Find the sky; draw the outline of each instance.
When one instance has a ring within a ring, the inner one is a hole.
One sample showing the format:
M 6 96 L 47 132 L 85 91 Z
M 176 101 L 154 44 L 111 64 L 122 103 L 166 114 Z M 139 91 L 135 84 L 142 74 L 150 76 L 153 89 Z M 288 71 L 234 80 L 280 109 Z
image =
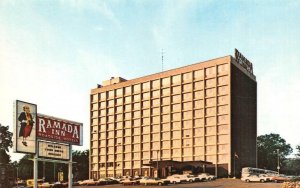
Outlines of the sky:
M 235 47 L 252 62 L 258 85 L 258 122 L 258 135 L 273 133 L 279 133 L 293 148 L 300 144 L 299 135 L 300 118 L 299 113 L 300 100 L 299 96 L 300 88 L 300 0 L 280 0 L 276 1 L 268 0 L 230 0 L 226 1 L 210 0 L 107 0 L 103 1 L 87 0 L 0 0 L 0 123 L 5 126 L 9 124 L 11 132 L 13 124 L 13 103 L 16 99 L 33 103 L 38 105 L 38 113 L 49 115 L 84 123 L 84 139 L 83 146 L 72 147 L 76 150 L 89 149 L 89 97 L 90 91 L 103 81 L 115 76 L 131 79 L 203 61 L 234 54 Z M 10 152 L 14 161 L 19 159 L 24 155 Z M 164 58 L 162 67 L 162 49 Z

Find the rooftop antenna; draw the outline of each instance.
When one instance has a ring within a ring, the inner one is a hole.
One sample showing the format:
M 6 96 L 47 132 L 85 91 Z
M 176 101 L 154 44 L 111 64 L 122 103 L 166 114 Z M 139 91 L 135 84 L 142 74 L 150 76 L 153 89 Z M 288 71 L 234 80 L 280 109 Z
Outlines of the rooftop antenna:
M 161 54 L 162 52 L 161 56 L 162 54 L 162 72 L 164 69 L 163 64 L 164 66 L 163 62 L 164 58 L 164 53 L 163 48 Z

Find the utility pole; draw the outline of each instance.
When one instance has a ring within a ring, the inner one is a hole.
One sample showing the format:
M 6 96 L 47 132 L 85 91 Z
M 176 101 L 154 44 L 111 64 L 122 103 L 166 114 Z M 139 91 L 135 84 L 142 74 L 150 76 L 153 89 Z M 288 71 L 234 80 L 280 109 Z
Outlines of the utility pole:
M 279 173 L 280 168 L 279 157 L 279 149 L 275 149 L 277 150 L 277 164 L 278 176 L 280 172 Z

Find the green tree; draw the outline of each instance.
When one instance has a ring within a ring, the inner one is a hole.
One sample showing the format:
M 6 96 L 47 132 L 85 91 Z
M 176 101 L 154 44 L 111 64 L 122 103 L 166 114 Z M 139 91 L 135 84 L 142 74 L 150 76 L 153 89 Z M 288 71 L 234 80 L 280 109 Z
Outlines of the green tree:
M 8 126 L 2 126 L 0 123 L 0 163 L 7 164 L 10 162 L 10 157 L 8 153 L 10 147 L 11 148 L 12 146 L 12 136 L 13 134 L 7 129 L 9 129 Z
M 74 151 L 72 154 L 73 158 L 73 162 L 77 162 L 73 165 L 73 170 L 74 178 L 75 182 L 77 180 L 81 180 L 88 179 L 89 175 L 89 150 L 84 150 L 86 151 Z
M 271 170 L 277 170 L 277 164 L 278 156 L 277 149 L 279 152 L 279 158 L 280 166 L 282 166 L 287 156 L 292 153 L 293 150 L 290 145 L 286 143 L 285 139 L 281 138 L 279 134 L 270 133 L 272 134 L 267 134 L 259 136 L 258 135 L 257 142 L 258 162 L 258 166 L 259 168 L 263 168 Z

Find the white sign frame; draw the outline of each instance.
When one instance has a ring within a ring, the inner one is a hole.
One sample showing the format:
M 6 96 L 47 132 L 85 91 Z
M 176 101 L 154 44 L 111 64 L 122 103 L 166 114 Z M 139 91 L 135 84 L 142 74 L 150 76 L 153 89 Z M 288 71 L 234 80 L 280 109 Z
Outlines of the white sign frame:
M 70 160 L 70 152 L 71 152 L 69 144 L 58 143 L 49 141 L 39 140 L 38 141 L 38 157 L 45 158 L 61 160 Z

